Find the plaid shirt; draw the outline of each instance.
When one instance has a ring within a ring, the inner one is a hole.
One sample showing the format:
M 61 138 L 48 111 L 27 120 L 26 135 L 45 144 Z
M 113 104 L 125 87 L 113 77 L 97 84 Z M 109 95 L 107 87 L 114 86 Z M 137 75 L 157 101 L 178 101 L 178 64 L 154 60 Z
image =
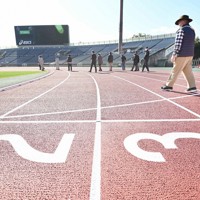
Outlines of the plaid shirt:
M 175 41 L 175 45 L 173 55 L 178 55 L 181 49 L 182 44 L 184 35 L 184 33 L 183 29 L 179 29 L 177 32 Z

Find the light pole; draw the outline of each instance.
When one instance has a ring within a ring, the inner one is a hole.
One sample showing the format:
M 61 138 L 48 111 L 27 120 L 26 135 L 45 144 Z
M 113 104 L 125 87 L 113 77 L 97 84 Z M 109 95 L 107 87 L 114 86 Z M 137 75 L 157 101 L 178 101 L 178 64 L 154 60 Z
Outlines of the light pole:
M 118 49 L 118 53 L 121 54 L 122 53 L 122 49 L 123 35 L 123 0 L 120 0 L 120 16 L 119 31 L 119 40 Z

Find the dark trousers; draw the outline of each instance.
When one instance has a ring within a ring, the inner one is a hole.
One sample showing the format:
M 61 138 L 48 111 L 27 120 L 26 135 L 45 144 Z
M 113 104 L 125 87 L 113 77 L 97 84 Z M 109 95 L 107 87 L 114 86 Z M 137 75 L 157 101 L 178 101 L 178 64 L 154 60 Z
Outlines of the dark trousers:
M 72 71 L 72 64 L 68 64 L 68 71 Z
M 144 59 L 144 63 L 142 69 L 143 72 L 146 67 L 147 71 L 149 71 L 148 63 L 148 59 Z
M 139 67 L 138 63 L 134 63 L 132 68 L 131 71 L 134 71 L 132 70 L 136 71 L 139 71 Z M 135 67 L 135 70 L 134 69 Z
M 90 69 L 90 73 L 92 70 L 93 65 L 95 68 L 95 72 L 97 72 L 96 62 L 94 61 L 92 61 Z

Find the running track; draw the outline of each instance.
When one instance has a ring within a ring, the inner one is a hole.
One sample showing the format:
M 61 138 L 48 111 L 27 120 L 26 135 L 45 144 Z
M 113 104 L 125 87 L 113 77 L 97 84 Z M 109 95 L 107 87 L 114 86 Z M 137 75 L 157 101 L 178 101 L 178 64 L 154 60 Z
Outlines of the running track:
M 184 91 L 186 87 L 185 80 L 180 76 L 172 92 L 161 91 L 159 87 L 164 84 L 169 74 L 169 70 L 165 69 L 154 68 L 150 73 L 144 72 L 131 72 L 128 70 L 123 72 L 117 67 L 111 73 L 105 70 L 101 73 L 87 73 L 88 68 L 78 68 L 73 72 L 68 72 L 65 67 L 45 78 L 0 92 L 0 195 L 0 199 L 7 200 L 129 200 L 200 200 L 200 103 L 199 94 L 188 94 Z M 200 88 L 200 75 L 198 69 L 195 73 L 197 87 Z

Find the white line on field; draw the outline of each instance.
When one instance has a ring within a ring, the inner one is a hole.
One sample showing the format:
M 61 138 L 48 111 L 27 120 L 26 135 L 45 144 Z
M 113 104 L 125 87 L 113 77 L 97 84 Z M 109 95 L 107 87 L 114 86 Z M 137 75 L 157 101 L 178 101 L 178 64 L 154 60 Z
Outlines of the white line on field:
M 31 114 L 19 115 L 5 116 L 4 119 L 20 118 L 33 117 L 41 116 L 54 115 L 62 114 L 73 113 L 80 112 L 93 111 L 98 109 L 96 108 L 87 108 L 85 109 L 70 110 L 62 111 L 53 112 L 41 113 Z M 117 108 L 131 106 L 137 105 L 141 105 L 153 103 L 165 101 L 168 99 L 159 99 L 157 100 L 153 100 L 140 102 L 125 104 L 120 104 L 108 106 L 102 106 L 101 109 L 106 109 Z M 193 96 L 199 96 L 200 94 L 196 93 L 198 94 L 189 94 L 182 96 L 167 98 L 170 100 L 174 100 L 178 99 L 187 98 Z
M 175 102 L 170 100 L 170 99 L 163 97 L 165 96 L 159 95 L 159 94 L 152 91 L 144 87 L 132 82 L 118 76 L 112 76 L 114 77 L 129 83 L 136 86 L 141 88 L 161 98 L 162 99 L 164 99 L 169 102 L 184 110 L 197 117 L 200 118 L 200 115 L 199 114 L 194 112 L 189 109 L 185 108 L 187 107 L 182 106 L 179 104 Z
M 97 106 L 96 125 L 95 133 L 94 148 L 93 155 L 92 172 L 91 179 L 90 196 L 90 200 L 100 200 L 101 198 L 101 106 L 100 93 L 98 85 L 96 81 L 93 76 L 89 75 L 93 80 L 95 84 L 96 88 L 97 96 Z
M 57 120 L 47 121 L 40 121 L 42 120 L 34 121 L 0 121 L 0 124 L 54 124 L 75 123 L 79 124 L 82 123 L 98 123 L 96 122 L 105 123 L 129 123 L 148 122 L 152 123 L 155 122 L 155 123 L 158 122 L 200 122 L 200 118 L 192 118 L 184 119 L 186 118 L 181 119 L 179 118 L 176 118 L 172 119 L 118 119 L 120 120 L 115 119 L 101 120 L 100 121 L 94 120 L 61 120 L 55 121 Z
M 0 119 L 2 119 L 13 112 L 32 102 L 46 94 L 58 87 L 62 84 L 69 79 L 70 75 L 70 73 L 69 73 L 66 79 L 65 79 L 61 82 L 55 86 L 43 93 L 28 101 L 23 104 L 22 104 L 19 106 L 11 110 L 3 115 L 0 116 Z

